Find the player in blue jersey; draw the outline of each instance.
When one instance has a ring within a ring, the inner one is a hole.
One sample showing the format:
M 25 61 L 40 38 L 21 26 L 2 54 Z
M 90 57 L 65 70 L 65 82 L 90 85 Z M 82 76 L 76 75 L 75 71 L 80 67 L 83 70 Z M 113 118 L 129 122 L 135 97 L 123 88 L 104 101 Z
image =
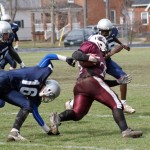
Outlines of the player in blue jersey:
M 7 14 L 5 14 L 1 16 L 1 21 L 6 21 L 10 23 L 11 27 L 12 30 L 14 35 L 13 39 L 15 42 L 14 49 L 18 50 L 19 39 L 17 33 L 17 32 L 19 29 L 19 28 L 18 24 L 17 24 L 13 22 L 11 22 L 11 17 Z
M 116 27 L 113 27 L 113 26 L 110 20 L 106 19 L 102 19 L 98 22 L 97 27 L 99 31 L 99 35 L 100 34 L 106 37 L 109 47 L 110 52 L 107 57 L 106 60 L 106 64 L 107 68 L 106 72 L 110 75 L 117 79 L 121 78 L 122 76 L 126 75 L 126 74 L 118 64 L 112 60 L 111 56 L 115 54 L 117 52 L 113 52 L 115 51 L 119 52 L 123 49 L 130 50 L 130 47 L 127 46 L 122 44 L 118 39 L 117 37 L 118 33 L 118 31 Z M 131 114 L 135 112 L 135 108 L 134 110 L 131 106 L 127 105 L 126 101 L 127 89 L 127 84 L 123 84 L 125 85 L 120 85 L 121 100 L 124 106 L 124 112 L 129 113 Z M 120 45 L 115 47 L 115 43 L 117 43 Z
M 23 63 L 18 54 L 13 48 L 10 43 L 11 38 L 10 38 L 12 30 L 11 31 L 11 27 L 9 23 L 4 21 L 0 21 L 0 69 L 4 69 L 6 60 L 10 65 L 15 68 L 16 67 L 16 63 L 17 61 L 19 65 L 20 63 L 20 67 L 23 68 L 25 67 L 24 63 Z M 3 107 L 5 104 L 5 102 L 1 100 L 0 101 L 0 107 Z
M 111 109 L 114 120 L 117 124 L 118 125 L 122 135 L 124 137 L 138 138 L 138 137 L 142 136 L 142 131 L 134 131 L 129 128 L 128 127 L 123 111 L 123 106 L 116 93 L 108 86 L 108 82 L 104 80 L 106 72 L 106 64 L 104 56 L 103 56 L 107 49 L 106 44 L 106 39 L 100 35 L 98 34 L 90 37 L 89 40 L 81 44 L 80 48 L 72 54 L 72 56 L 75 60 L 79 61 L 80 66 L 79 75 L 76 83 L 73 90 L 74 94 L 74 102 L 73 109 L 67 110 L 64 111 L 59 114 L 55 113 L 51 113 L 50 116 L 51 128 L 53 133 L 56 134 L 58 133 L 58 126 L 59 126 L 61 122 L 66 121 L 71 121 L 69 120 L 77 121 L 81 120 L 84 116 L 86 116 L 90 109 L 94 101 L 101 103 Z
M 21 69 L 22 68 L 26 66 L 25 65 L 22 61 L 18 54 L 14 49 L 12 46 L 12 32 L 11 27 L 9 23 L 5 21 L 0 21 L 0 69 L 4 69 L 5 65 L 4 66 L 3 60 L 7 60 L 11 66 L 15 67 L 16 65 L 17 64 L 13 61 L 15 61 L 19 64 L 20 64 Z M 10 57 L 7 57 L 8 56 Z
M 32 113 L 34 117 L 37 122 L 45 132 L 49 135 L 52 135 L 51 130 L 46 124 L 43 120 L 38 111 L 38 107 L 40 106 L 42 100 L 43 101 L 48 102 L 53 100 L 59 95 L 60 91 L 60 89 L 59 85 L 56 81 L 52 80 L 47 80 L 47 79 L 53 71 L 53 65 L 51 61 L 52 60 L 59 60 L 66 61 L 69 65 L 74 66 L 74 61 L 72 58 L 68 58 L 64 56 L 55 54 L 47 54 L 40 62 L 37 66 L 30 67 L 26 67 L 22 69 L 18 69 L 10 71 L 0 71 L 0 99 L 13 105 L 20 107 L 20 110 L 17 115 L 11 131 L 10 132 L 8 136 L 8 141 L 13 141 L 26 140 L 24 137 L 20 135 L 20 128 L 21 128 L 29 113 Z
M 7 41 L 8 44 L 13 47 L 13 43 L 15 40 L 15 44 L 14 49 L 16 50 L 18 49 L 18 45 L 19 39 L 17 33 L 17 32 L 19 29 L 18 25 L 15 23 L 11 23 L 11 19 L 9 15 L 7 14 L 5 14 L 1 16 L 1 20 L 4 21 L 8 22 L 10 24 L 12 31 L 13 32 L 9 34 L 9 41 Z M 10 56 L 9 51 L 5 56 L 5 60 L 4 58 L 1 62 L 1 67 L 3 70 L 8 63 L 10 64 L 10 70 L 12 70 L 16 68 L 17 64 L 15 60 Z

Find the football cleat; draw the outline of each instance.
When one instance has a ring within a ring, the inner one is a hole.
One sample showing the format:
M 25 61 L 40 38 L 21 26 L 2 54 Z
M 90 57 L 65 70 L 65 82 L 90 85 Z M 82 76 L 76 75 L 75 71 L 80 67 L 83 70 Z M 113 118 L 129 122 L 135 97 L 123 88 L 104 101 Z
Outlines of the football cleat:
M 11 131 L 8 136 L 7 141 L 26 141 L 27 139 L 20 135 L 18 131 Z
M 133 138 L 138 138 L 142 136 L 143 132 L 141 131 L 135 131 L 129 128 L 127 129 L 126 130 L 122 132 L 122 137 Z
M 59 135 L 60 134 L 58 130 L 58 126 L 60 126 L 60 124 L 61 126 L 60 119 L 57 113 L 51 113 L 49 117 L 50 121 L 50 128 L 53 135 Z
M 134 109 L 130 106 L 125 104 L 124 107 L 124 112 L 130 114 L 131 114 L 135 113 L 135 109 Z
M 65 108 L 66 110 L 70 110 L 73 109 L 73 100 L 70 100 L 65 103 Z

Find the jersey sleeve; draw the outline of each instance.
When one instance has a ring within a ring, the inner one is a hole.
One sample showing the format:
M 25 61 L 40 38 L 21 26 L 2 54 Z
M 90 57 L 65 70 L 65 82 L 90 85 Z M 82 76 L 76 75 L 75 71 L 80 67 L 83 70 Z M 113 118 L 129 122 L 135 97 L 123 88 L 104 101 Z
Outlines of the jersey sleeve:
M 51 60 L 59 60 L 66 61 L 66 57 L 61 55 L 55 54 L 48 54 L 39 62 L 38 66 L 41 67 L 47 67 L 50 63 Z
M 18 54 L 13 48 L 14 47 L 9 46 L 9 51 L 10 55 L 14 58 L 17 63 L 20 64 L 22 63 L 22 61 Z
M 38 111 L 38 108 L 35 104 L 34 107 L 32 114 L 34 118 L 41 128 L 47 133 L 50 131 L 50 128 L 46 125 L 44 121 L 40 115 Z

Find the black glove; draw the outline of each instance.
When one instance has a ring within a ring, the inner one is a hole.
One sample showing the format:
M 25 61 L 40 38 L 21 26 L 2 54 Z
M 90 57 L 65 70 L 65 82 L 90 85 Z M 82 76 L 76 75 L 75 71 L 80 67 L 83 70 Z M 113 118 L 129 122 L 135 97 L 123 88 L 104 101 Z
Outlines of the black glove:
M 66 60 L 66 61 L 70 66 L 75 67 L 75 65 L 76 61 L 72 58 L 71 57 L 67 57 Z
M 54 134 L 50 131 L 46 134 L 50 136 L 53 135 L 59 135 L 60 133 L 59 132 L 56 134 Z

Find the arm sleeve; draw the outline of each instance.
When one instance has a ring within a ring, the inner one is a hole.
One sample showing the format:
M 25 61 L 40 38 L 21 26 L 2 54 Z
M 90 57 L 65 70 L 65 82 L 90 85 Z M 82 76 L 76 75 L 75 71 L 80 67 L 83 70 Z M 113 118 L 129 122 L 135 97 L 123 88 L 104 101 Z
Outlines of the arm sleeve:
M 41 67 L 46 67 L 50 64 L 50 60 L 59 60 L 66 61 L 66 56 L 64 56 L 56 54 L 48 54 L 39 62 L 38 66 Z
M 119 85 L 119 83 L 115 80 L 104 80 L 107 85 L 108 83 L 108 86 L 113 87 Z
M 15 31 L 14 36 L 15 41 L 19 41 L 19 39 L 17 33 Z
M 20 57 L 17 52 L 12 48 L 14 47 L 9 46 L 9 52 L 10 54 L 17 63 L 21 64 L 22 62 L 21 58 Z
M 79 50 L 75 51 L 72 55 L 72 58 L 78 61 L 88 61 L 89 60 L 89 56 L 83 53 L 81 50 Z
M 44 121 L 40 115 L 38 111 L 38 108 L 35 104 L 34 107 L 32 114 L 34 118 L 41 128 L 47 133 L 50 131 L 50 128 L 46 125 Z

